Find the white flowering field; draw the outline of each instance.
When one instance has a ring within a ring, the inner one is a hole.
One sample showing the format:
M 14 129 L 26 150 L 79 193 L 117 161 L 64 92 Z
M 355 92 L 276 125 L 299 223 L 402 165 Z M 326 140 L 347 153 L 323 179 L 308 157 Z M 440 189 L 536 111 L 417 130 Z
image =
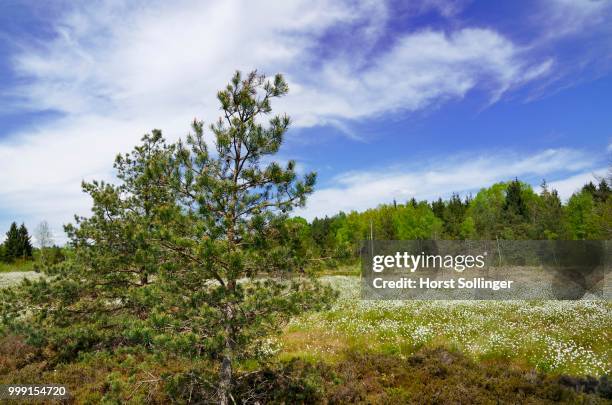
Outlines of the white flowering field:
M 477 359 L 490 359 L 507 358 L 517 363 L 543 371 L 566 374 L 598 376 L 612 372 L 612 303 L 599 301 L 365 301 L 360 298 L 359 278 L 352 276 L 327 276 L 322 279 L 340 292 L 340 297 L 331 310 L 296 318 L 289 324 L 280 340 L 270 338 L 258 349 L 267 354 L 278 353 L 282 356 L 299 356 L 328 360 L 338 358 L 348 349 L 377 351 L 404 357 L 424 345 L 441 345 L 459 350 Z M 25 277 L 31 278 L 40 277 L 39 273 L 27 272 L 0 273 L 0 287 L 17 283 Z
M 341 292 L 341 296 L 331 310 L 294 319 L 288 326 L 281 340 L 284 356 L 298 355 L 315 357 L 332 360 L 347 349 L 370 350 L 404 356 L 424 345 L 441 345 L 459 350 L 479 360 L 507 358 L 516 363 L 548 372 L 598 376 L 611 372 L 612 346 L 612 303 L 599 301 L 361 301 L 360 296 L 359 277 L 331 276 L 323 279 Z
M 0 288 L 6 287 L 20 283 L 25 278 L 31 279 L 35 279 L 43 276 L 41 273 L 37 273 L 33 271 L 18 271 L 16 272 L 0 272 Z

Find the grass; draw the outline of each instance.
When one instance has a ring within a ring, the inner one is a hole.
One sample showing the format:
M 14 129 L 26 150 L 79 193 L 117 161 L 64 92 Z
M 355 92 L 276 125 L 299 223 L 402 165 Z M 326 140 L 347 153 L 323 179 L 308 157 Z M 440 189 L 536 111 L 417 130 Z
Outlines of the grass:
M 359 276 L 361 273 L 361 268 L 358 262 L 357 264 L 351 264 L 341 265 L 337 267 L 332 268 L 328 268 L 322 269 L 316 272 L 317 275 L 322 277 L 327 276 Z
M 481 361 L 505 359 L 525 368 L 556 374 L 586 375 L 599 376 L 611 373 L 612 365 L 612 303 L 600 301 L 364 301 L 360 299 L 359 277 L 324 277 L 323 279 L 341 292 L 341 298 L 329 311 L 307 315 L 294 319 L 288 326 L 279 340 L 282 350 L 278 355 L 286 359 L 296 356 L 333 362 L 343 360 L 343 352 L 350 351 L 387 354 L 404 358 L 424 347 L 445 347 L 460 351 L 472 359 Z
M 30 272 L 35 270 L 36 266 L 36 262 L 32 260 L 16 260 L 15 262 L 9 263 L 0 262 L 0 273 L 17 272 Z

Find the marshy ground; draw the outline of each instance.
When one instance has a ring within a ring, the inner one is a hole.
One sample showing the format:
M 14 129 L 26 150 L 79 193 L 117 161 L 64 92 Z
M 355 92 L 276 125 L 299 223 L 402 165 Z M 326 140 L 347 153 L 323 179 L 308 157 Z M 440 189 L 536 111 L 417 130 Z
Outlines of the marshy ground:
M 253 370 L 251 365 L 245 364 L 236 391 L 241 397 L 263 402 L 311 403 L 610 403 L 612 396 L 610 381 L 612 350 L 612 304 L 604 301 L 365 301 L 360 298 L 359 278 L 354 276 L 326 276 L 322 279 L 340 292 L 340 297 L 329 311 L 306 314 L 291 321 L 280 336 L 271 337 L 258 348 L 272 360 L 266 368 Z M 194 390 L 180 385 L 200 372 L 203 380 L 210 371 L 207 363 L 187 363 L 181 360 L 126 350 L 85 355 L 76 363 L 55 365 L 51 370 L 43 361 L 36 362 L 36 352 L 15 337 L 0 341 L 0 383 L 35 381 L 67 383 L 79 402 L 97 402 L 110 399 L 138 403 L 143 400 L 162 403 Z M 38 273 L 0 273 L 0 286 L 15 284 L 25 277 L 40 277 Z

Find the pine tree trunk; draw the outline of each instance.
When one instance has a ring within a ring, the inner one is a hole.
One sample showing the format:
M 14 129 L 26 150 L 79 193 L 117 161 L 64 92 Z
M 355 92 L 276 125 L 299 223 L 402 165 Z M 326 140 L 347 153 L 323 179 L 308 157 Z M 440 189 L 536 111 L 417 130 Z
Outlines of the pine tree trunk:
M 232 376 L 232 364 L 231 355 L 227 353 L 224 353 L 220 373 L 219 396 L 219 403 L 222 405 L 230 405 L 230 395 Z
M 231 306 L 227 305 L 225 309 L 226 322 L 225 331 L 225 346 L 222 357 L 222 362 L 219 373 L 219 403 L 223 405 L 229 405 L 231 397 L 231 388 L 233 376 L 232 364 L 233 358 L 233 331 L 231 323 L 231 320 L 233 313 Z

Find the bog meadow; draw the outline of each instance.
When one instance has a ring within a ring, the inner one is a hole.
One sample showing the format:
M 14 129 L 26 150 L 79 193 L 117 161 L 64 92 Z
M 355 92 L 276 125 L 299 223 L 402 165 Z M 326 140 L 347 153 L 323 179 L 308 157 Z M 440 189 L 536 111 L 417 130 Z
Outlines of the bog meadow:
M 595 177 L 563 203 L 556 190 L 543 183 L 538 191 L 516 178 L 490 185 L 473 195 L 428 201 L 396 201 L 363 211 L 343 212 L 309 221 L 293 214 L 295 208 L 303 206 L 316 186 L 316 174 L 297 171 L 295 162 L 274 160 L 292 120 L 273 111 L 273 103 L 290 91 L 284 77 L 237 72 L 217 94 L 221 115 L 210 126 L 194 119 L 190 135 L 176 142 L 167 142 L 159 129 L 148 133 L 130 152 L 120 151 L 114 163 L 116 182 L 85 181 L 81 188 L 92 200 L 91 213 L 65 225 L 68 243 L 56 247 L 44 222 L 35 229 L 36 247 L 26 226 L 13 223 L 0 250 L 0 384 L 60 383 L 69 387 L 69 403 L 554 403 L 610 403 L 612 399 L 612 304 L 604 300 L 544 301 L 375 301 L 361 300 L 359 252 L 361 240 L 476 239 L 527 240 L 608 240 L 612 232 L 612 201 L 609 176 Z

